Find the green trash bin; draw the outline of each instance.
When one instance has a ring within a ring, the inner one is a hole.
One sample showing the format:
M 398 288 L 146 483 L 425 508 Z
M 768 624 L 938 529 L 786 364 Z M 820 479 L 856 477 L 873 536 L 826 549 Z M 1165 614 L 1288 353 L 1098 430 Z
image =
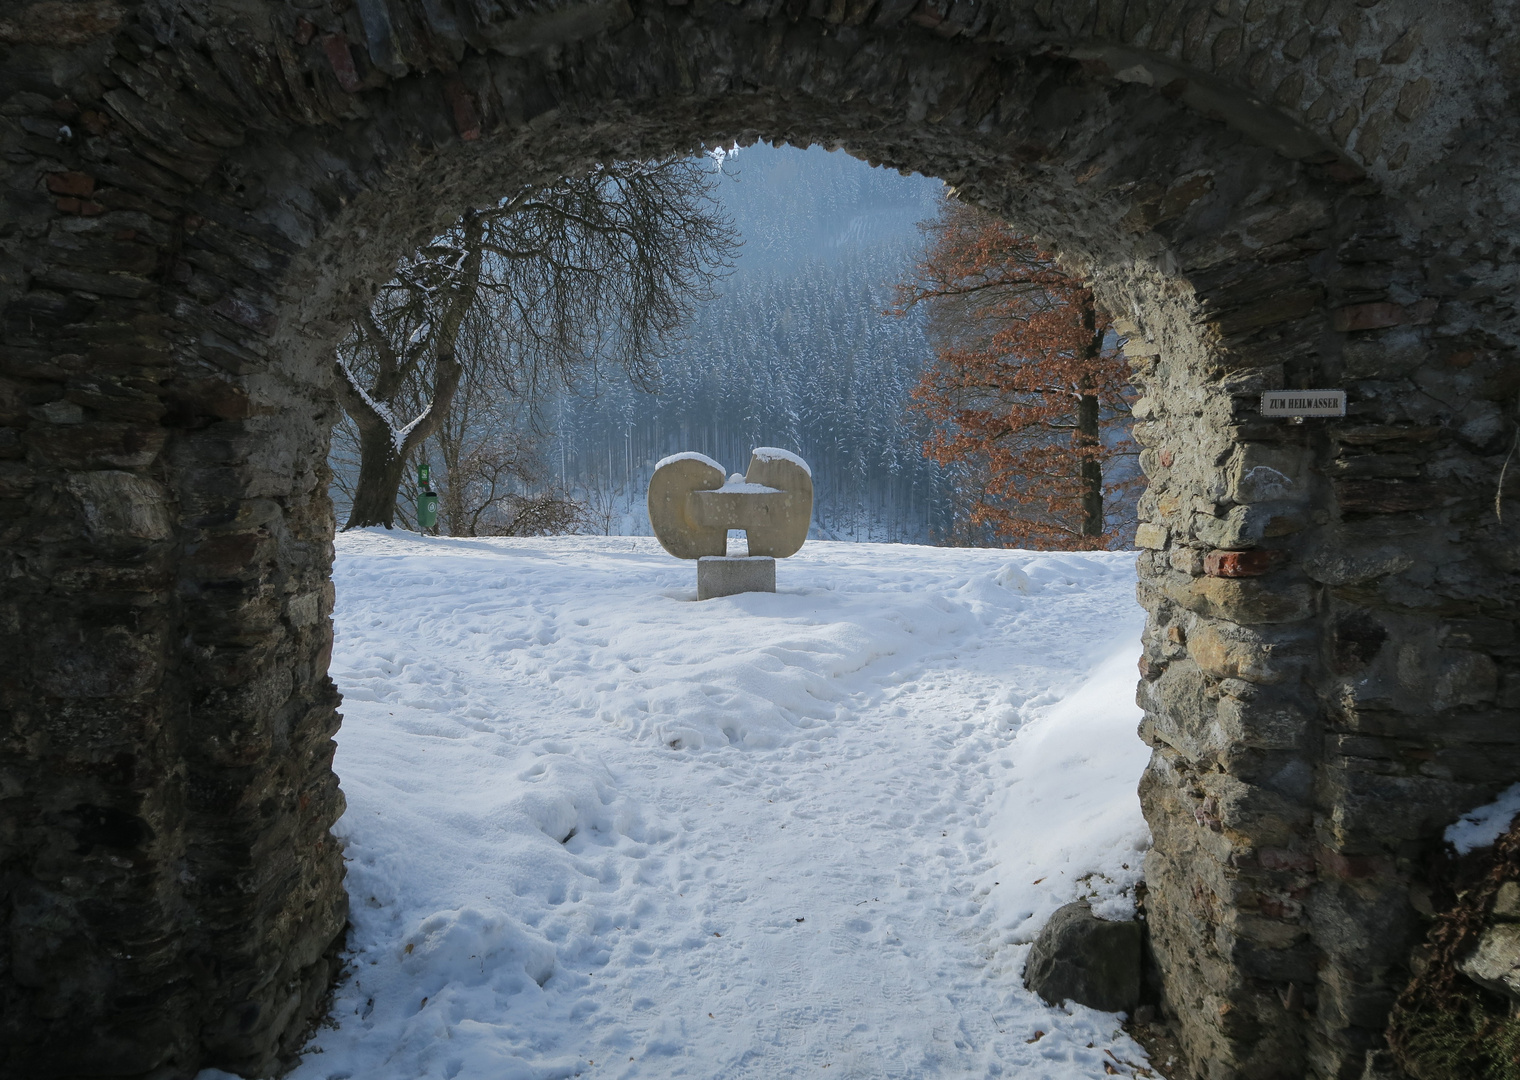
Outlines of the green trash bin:
M 418 470 L 418 484 L 420 491 L 416 505 L 418 526 L 420 531 L 429 532 L 436 530 L 438 519 L 438 495 L 431 490 L 430 477 L 430 467 L 425 463 L 421 463 Z

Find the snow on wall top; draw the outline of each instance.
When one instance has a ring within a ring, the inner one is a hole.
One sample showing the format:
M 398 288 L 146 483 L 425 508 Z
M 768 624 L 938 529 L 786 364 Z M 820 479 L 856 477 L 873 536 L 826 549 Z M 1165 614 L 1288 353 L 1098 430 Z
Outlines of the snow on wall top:
M 1453 844 L 1459 854 L 1465 855 L 1476 849 L 1494 844 L 1510 827 L 1520 808 L 1520 783 L 1516 783 L 1505 791 L 1494 801 L 1464 814 L 1453 824 L 1446 829 L 1444 835 L 1445 840 Z
M 811 477 L 811 469 L 807 462 L 798 455 L 788 450 L 772 447 L 759 447 L 753 449 L 752 454 L 754 458 L 761 461 L 784 460 L 789 461 L 799 466 Z
M 655 466 L 656 470 L 664 467 L 669 464 L 684 460 L 695 460 L 706 464 L 723 472 L 723 467 L 717 462 L 703 454 L 689 451 L 670 455 L 660 460 Z

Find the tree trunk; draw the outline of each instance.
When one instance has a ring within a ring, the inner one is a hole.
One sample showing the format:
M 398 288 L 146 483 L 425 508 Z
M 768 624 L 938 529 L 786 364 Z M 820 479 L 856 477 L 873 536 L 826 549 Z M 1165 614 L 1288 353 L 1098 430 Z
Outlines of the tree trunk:
M 407 460 L 426 439 L 438 431 L 449 412 L 464 371 L 455 354 L 455 345 L 461 324 L 477 294 L 481 270 L 483 222 L 479 214 L 471 210 L 464 217 L 466 255 L 459 280 L 441 316 L 437 334 L 432 396 L 423 415 L 409 428 L 399 447 L 390 420 L 374 407 L 373 401 L 386 402 L 400 390 L 406 375 L 369 311 L 360 325 L 368 330 L 383 363 L 372 396 L 361 392 L 342 363 L 335 364 L 339 401 L 360 430 L 361 466 L 352 509 L 344 529 L 376 525 L 393 528 L 395 507 Z
M 397 499 L 407 460 L 397 452 L 390 428 L 382 423 L 378 430 L 360 423 L 360 442 L 361 462 L 351 510 L 345 529 L 374 525 L 393 526 Z
M 443 513 L 442 518 L 450 536 L 474 536 L 475 531 L 468 519 L 464 504 L 466 484 L 460 468 L 463 423 L 457 424 L 442 424 L 436 436 L 445 469 L 445 482 L 441 497 Z
M 1079 534 L 1085 538 L 1098 538 L 1104 534 L 1104 503 L 1099 398 L 1094 394 L 1084 392 L 1079 396 L 1075 443 L 1083 455 L 1080 464 L 1080 501 L 1082 518 Z M 1083 292 L 1083 325 L 1090 335 L 1086 352 L 1089 360 L 1094 360 L 1102 353 L 1102 334 L 1098 331 L 1095 301 L 1090 292 Z M 1088 390 L 1089 379 L 1084 379 L 1083 391 Z
M 406 461 L 405 455 L 398 451 L 391 425 L 354 386 L 346 369 L 340 364 L 335 364 L 335 384 L 340 403 L 358 429 L 360 438 L 360 472 L 355 487 L 352 507 L 344 529 L 377 525 L 393 528 L 397 495 L 401 483 Z
M 462 370 L 451 348 L 439 354 L 436 365 L 433 397 L 426 414 L 413 425 L 399 448 L 390 425 L 353 386 L 345 368 L 337 364 L 337 384 L 341 403 L 360 431 L 360 471 L 350 515 L 344 529 L 377 525 L 393 528 L 396 502 L 407 460 L 418 446 L 438 429 L 447 414 L 460 381 Z
M 1088 451 L 1080 462 L 1081 507 L 1082 521 L 1079 534 L 1085 538 L 1101 537 L 1104 532 L 1104 508 L 1102 463 L 1100 455 Z M 1091 394 L 1084 394 L 1079 398 L 1077 424 L 1077 441 L 1080 448 L 1100 447 L 1099 410 L 1099 398 Z

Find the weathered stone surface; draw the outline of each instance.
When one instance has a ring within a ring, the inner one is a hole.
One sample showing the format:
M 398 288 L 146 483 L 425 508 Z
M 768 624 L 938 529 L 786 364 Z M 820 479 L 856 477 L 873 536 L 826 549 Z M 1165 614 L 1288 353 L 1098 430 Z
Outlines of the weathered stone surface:
M 64 46 L 85 44 L 118 28 L 127 14 L 128 5 L 104 0 L 40 0 L 32 3 L 23 3 L 0 19 L 0 42 L 7 43 L 52 46 Z
M 725 481 L 725 472 L 719 464 L 701 455 L 691 454 L 662 462 L 652 475 L 647 494 L 647 510 L 654 534 L 666 551 L 678 558 L 689 559 L 726 555 L 728 525 L 721 523 L 710 524 L 698 518 L 698 505 L 691 497 L 695 491 L 720 489 Z
M 1144 522 L 1137 528 L 1135 542 L 1138 547 L 1154 549 L 1164 549 L 1167 545 L 1168 535 L 1167 531 L 1163 526 L 1150 522 Z
M 1177 603 L 1200 614 L 1249 625 L 1253 624 L 1293 622 L 1309 617 L 1312 612 L 1312 600 L 1307 586 L 1301 583 L 1274 585 L 1251 580 L 1217 577 L 1205 577 L 1183 584 L 1179 583 L 1168 593 Z
M 1520 1004 L 1520 924 L 1502 923 L 1486 928 L 1472 952 L 1458 963 L 1461 972 L 1485 988 L 1505 995 Z
M 750 519 L 742 526 L 746 531 L 749 555 L 788 558 L 804 545 L 811 523 L 813 499 L 813 486 L 810 470 L 791 455 L 768 448 L 754 450 L 745 477 L 746 483 L 768 487 L 784 493 L 781 499 L 768 503 L 764 515 Z
M 725 555 L 728 531 L 745 530 L 750 555 L 784 558 L 794 554 L 804 544 L 811 521 L 813 491 L 810 471 L 794 454 L 769 448 L 754 449 L 747 475 L 724 480 L 722 467 L 710 459 L 695 453 L 677 454 L 660 462 L 652 476 L 648 492 L 649 517 L 655 535 L 666 550 L 682 559 Z
M 69 489 L 79 501 L 90 534 L 100 540 L 127 538 L 150 540 L 167 540 L 174 534 L 167 493 L 151 481 L 127 472 L 109 470 L 105 471 L 73 473 L 68 480 Z
M 749 592 L 776 592 L 776 570 L 774 558 L 758 556 L 732 557 L 705 556 L 699 559 L 697 569 L 697 600 L 703 600 Z
M 407 249 L 503 190 L 609 159 L 766 138 L 841 146 L 865 159 L 938 176 L 1059 251 L 1119 320 L 1142 399 L 1134 432 L 1152 485 L 1142 501 L 1143 733 L 1155 748 L 1141 796 L 1156 842 L 1146 861 L 1151 939 L 1185 1056 L 1206 1080 L 1350 1076 L 1376 1043 L 1415 928 L 1411 899 L 1443 824 L 1520 776 L 1518 471 L 1501 472 L 1515 433 L 1518 65 L 1515 29 L 1493 4 L 1118 4 L 1103 0 L 803 5 L 255 0 L 35 1 L 0 11 L 0 570 L 0 632 L 10 664 L 0 683 L 0 794 L 0 1074 L 186 1076 L 203 1064 L 267 1074 L 301 1036 L 343 924 L 342 860 L 328 828 L 343 806 L 330 765 L 337 699 L 325 670 L 330 651 L 329 350 L 345 317 Z M 1263 420 L 1254 404 L 1263 389 L 1344 386 L 1350 415 L 1298 425 Z M 1271 549 L 1284 560 L 1259 577 L 1210 576 L 1209 552 Z
M 1491 910 L 1492 917 L 1498 921 L 1513 922 L 1520 921 L 1520 882 L 1512 881 L 1501 884 L 1495 895 Z
M 1050 918 L 1032 946 L 1025 965 L 1024 984 L 1052 1005 L 1070 1001 L 1105 1011 L 1132 1011 L 1139 1004 L 1141 976 L 1141 926 L 1135 921 L 1113 922 L 1095 917 L 1086 902 L 1075 902 L 1059 908 Z
M 1284 552 L 1258 549 L 1246 551 L 1214 551 L 1205 556 L 1203 567 L 1205 574 L 1212 577 L 1231 578 L 1257 577 L 1268 573 L 1284 560 Z

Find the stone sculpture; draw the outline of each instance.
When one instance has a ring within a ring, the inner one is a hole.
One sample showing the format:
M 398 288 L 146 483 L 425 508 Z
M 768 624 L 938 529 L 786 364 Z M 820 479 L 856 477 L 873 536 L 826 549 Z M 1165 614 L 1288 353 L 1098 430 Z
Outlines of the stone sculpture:
M 669 456 L 657 464 L 648 489 L 648 511 L 654 534 L 666 551 L 679 558 L 698 560 L 698 599 L 743 591 L 774 591 L 774 559 L 792 556 L 805 542 L 811 519 L 813 492 L 810 467 L 799 456 L 779 448 L 754 448 L 746 475 L 726 478 L 722 466 L 706 456 L 692 452 Z M 745 530 L 749 557 L 727 557 L 727 535 L 733 529 Z

